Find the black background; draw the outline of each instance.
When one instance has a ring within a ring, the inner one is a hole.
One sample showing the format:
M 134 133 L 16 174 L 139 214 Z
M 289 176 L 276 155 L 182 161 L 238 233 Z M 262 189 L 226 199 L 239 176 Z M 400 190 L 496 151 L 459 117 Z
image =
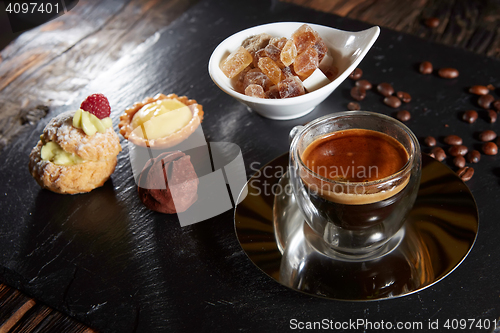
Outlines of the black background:
M 305 123 L 322 115 L 346 109 L 353 81 L 347 79 L 330 97 L 307 116 L 292 121 L 274 121 L 260 117 L 218 89 L 208 76 L 207 67 L 211 52 L 223 39 L 240 30 L 260 24 L 279 21 L 302 21 L 355 31 L 369 28 L 367 24 L 274 1 L 203 1 L 189 10 L 172 24 L 150 39 L 83 90 L 78 98 L 53 112 L 30 131 L 26 131 L 0 155 L 0 189 L 2 214 L 0 228 L 0 274 L 1 280 L 56 308 L 77 318 L 95 328 L 106 332 L 215 331 L 285 331 L 290 329 L 290 320 L 307 321 L 365 319 L 372 321 L 421 321 L 426 329 L 429 320 L 438 320 L 441 327 L 447 319 L 498 319 L 500 315 L 500 263 L 498 211 L 500 182 L 499 156 L 483 156 L 469 185 L 476 199 L 480 215 L 480 225 L 476 244 L 467 259 L 446 279 L 416 294 L 397 299 L 372 302 L 341 302 L 316 298 L 290 290 L 263 274 L 250 262 L 236 240 L 232 210 L 209 220 L 182 228 L 175 217 L 151 212 L 142 205 L 138 198 L 128 157 L 127 144 L 124 140 L 116 171 L 103 187 L 86 194 L 72 196 L 55 194 L 41 189 L 28 173 L 28 155 L 49 119 L 58 113 L 76 108 L 88 94 L 102 92 L 110 99 L 115 129 L 120 113 L 135 102 L 159 92 L 186 95 L 204 105 L 205 117 L 202 125 L 207 141 L 235 143 L 241 147 L 248 176 L 255 172 L 249 167 L 254 161 L 263 165 L 288 149 L 288 133 L 293 126 Z M 398 90 L 408 91 L 414 99 L 401 107 L 412 112 L 412 119 L 407 124 L 419 138 L 431 134 L 440 140 L 447 134 L 459 134 L 469 148 L 478 148 L 477 132 L 487 129 L 497 129 L 499 124 L 489 124 L 482 113 L 477 122 L 471 125 L 460 120 L 461 114 L 467 109 L 478 109 L 475 97 L 467 93 L 469 85 L 490 83 L 500 87 L 500 65 L 498 61 L 453 48 L 433 44 L 408 35 L 382 29 L 380 37 L 360 65 L 364 72 L 363 77 L 374 83 L 389 82 Z M 424 60 L 431 61 L 435 67 L 456 67 L 460 72 L 458 79 L 446 80 L 434 75 L 421 76 L 415 68 Z M 392 115 L 395 111 L 383 104 L 381 96 L 371 91 L 361 104 L 363 109 Z M 474 328 L 468 331 L 492 331 Z M 492 95 L 500 97 L 498 89 Z

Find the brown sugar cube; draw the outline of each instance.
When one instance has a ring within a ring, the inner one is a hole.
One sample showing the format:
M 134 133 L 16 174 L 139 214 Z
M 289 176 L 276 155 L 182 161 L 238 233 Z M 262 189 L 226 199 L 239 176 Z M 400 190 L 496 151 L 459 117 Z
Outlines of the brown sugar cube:
M 305 92 L 304 87 L 301 80 L 296 76 L 294 76 L 285 79 L 278 83 L 278 87 L 280 96 L 282 98 L 287 98 L 299 96 L 304 94 Z
M 269 40 L 269 45 L 272 45 L 282 50 L 286 43 L 287 43 L 288 39 L 285 37 L 274 37 Z
M 293 66 L 294 69 L 297 74 L 302 77 L 307 77 L 318 68 L 319 63 L 318 58 L 318 53 L 315 49 L 311 47 L 306 50 L 298 55 L 295 59 Z
M 255 68 L 258 68 L 258 63 L 259 59 L 267 56 L 267 55 L 264 48 L 262 48 L 255 52 L 253 56 L 253 61 L 252 63 Z
M 246 39 L 242 42 L 242 46 L 250 53 L 252 54 L 263 48 L 268 44 L 272 37 L 268 34 L 266 33 L 262 33 L 257 35 L 251 36 Z
M 293 70 L 293 67 L 291 66 L 287 66 L 283 68 L 281 68 L 284 78 L 287 78 L 292 76 L 296 76 L 296 74 Z
M 266 96 L 266 98 L 271 99 L 280 99 L 279 88 L 278 90 L 278 85 L 274 85 L 270 87 L 268 91 L 265 92 Z
M 244 78 L 243 83 L 244 88 L 245 88 L 252 84 L 255 84 L 260 85 L 266 92 L 272 85 L 272 81 L 263 73 L 259 70 L 259 71 L 250 70 L 252 71 L 247 72 Z
M 299 54 L 303 52 L 307 49 L 312 46 L 316 43 L 316 33 L 308 24 L 304 24 L 298 28 L 292 35 L 292 39 L 293 39 L 296 46 Z
M 325 43 L 321 37 L 317 36 L 317 38 L 316 42 L 313 46 L 313 47 L 318 53 L 318 59 L 320 63 L 328 52 L 328 48 Z
M 264 57 L 259 59 L 258 66 L 262 71 L 274 84 L 278 84 L 281 81 L 282 77 L 282 72 L 280 68 L 273 60 L 268 57 Z
M 320 70 L 322 70 L 322 71 L 329 80 L 332 81 L 336 79 L 339 73 L 339 71 L 337 67 L 333 66 L 329 66 Z
M 278 66 L 281 61 L 280 59 L 281 49 L 273 45 L 269 44 L 264 49 L 265 52 L 267 57 L 271 58 Z
M 281 62 L 286 66 L 290 66 L 295 60 L 298 54 L 297 49 L 293 41 L 294 40 L 289 39 L 286 43 L 281 51 L 280 58 Z
M 236 76 L 235 80 L 233 85 L 235 90 L 243 94 L 246 87 L 249 84 L 245 84 L 245 77 L 247 73 L 251 70 L 250 67 L 251 66 L 248 66 Z
M 229 55 L 222 63 L 220 67 L 223 73 L 229 78 L 233 78 L 242 71 L 249 65 L 251 64 L 253 59 L 251 54 L 242 46 L 241 46 Z
M 253 97 L 264 98 L 266 98 L 266 95 L 262 86 L 255 84 L 251 84 L 247 86 L 245 90 L 245 95 Z

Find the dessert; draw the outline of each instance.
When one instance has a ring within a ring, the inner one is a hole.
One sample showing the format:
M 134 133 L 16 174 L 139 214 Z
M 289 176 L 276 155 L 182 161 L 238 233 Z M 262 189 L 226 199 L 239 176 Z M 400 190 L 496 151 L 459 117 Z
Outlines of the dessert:
M 328 48 L 318 33 L 306 24 L 302 24 L 289 38 L 283 37 L 271 37 L 265 33 L 249 37 L 243 41 L 241 46 L 227 56 L 220 64 L 220 69 L 228 78 L 233 79 L 232 83 L 235 90 L 248 96 L 262 98 L 287 98 L 299 96 L 318 89 L 326 85 L 336 78 L 338 70 L 333 64 L 333 59 L 328 53 Z
M 186 211 L 197 199 L 197 191 L 199 182 L 193 166 L 190 160 L 190 156 L 178 151 L 161 153 L 157 158 L 153 158 L 148 161 L 140 174 L 138 184 L 138 192 L 141 200 L 147 208 L 158 212 L 170 214 Z
M 112 127 L 109 104 L 105 96 L 101 94 L 95 94 L 88 97 L 82 104 L 79 110 L 65 112 L 51 119 L 44 129 L 39 141 L 30 154 L 29 171 L 41 187 L 57 193 L 72 194 L 88 192 L 103 185 L 113 172 L 117 162 L 116 157 L 121 150 L 119 139 Z
M 149 97 L 145 98 L 141 103 L 136 103 L 130 108 L 126 109 L 124 114 L 120 118 L 119 128 L 122 135 L 128 140 L 139 146 L 155 148 L 168 148 L 176 145 L 186 139 L 193 133 L 203 120 L 203 109 L 201 105 L 197 104 L 196 100 L 192 100 L 184 96 L 158 94 L 154 98 Z

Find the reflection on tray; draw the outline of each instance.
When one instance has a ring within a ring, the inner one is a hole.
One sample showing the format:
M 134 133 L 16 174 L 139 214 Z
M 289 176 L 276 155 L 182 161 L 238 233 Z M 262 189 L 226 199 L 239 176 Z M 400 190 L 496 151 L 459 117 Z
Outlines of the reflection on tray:
M 383 255 L 362 261 L 349 261 L 335 254 L 309 227 L 304 221 L 293 196 L 289 192 L 262 194 L 259 188 L 248 186 L 249 192 L 247 196 L 236 209 L 235 218 L 236 233 L 243 249 L 254 264 L 278 282 L 295 290 L 309 294 L 333 299 L 366 301 L 408 295 L 434 284 L 452 272 L 465 258 L 474 244 L 478 228 L 478 216 L 475 202 L 466 185 L 447 167 L 429 157 L 424 157 L 421 184 L 417 200 L 403 229 L 388 243 Z M 288 153 L 269 163 L 266 167 L 282 168 L 288 164 Z M 267 179 L 268 187 L 278 183 L 280 188 L 286 188 L 288 179 L 286 175 L 280 178 Z M 262 172 L 253 177 L 264 177 Z M 253 184 L 263 183 L 258 178 Z

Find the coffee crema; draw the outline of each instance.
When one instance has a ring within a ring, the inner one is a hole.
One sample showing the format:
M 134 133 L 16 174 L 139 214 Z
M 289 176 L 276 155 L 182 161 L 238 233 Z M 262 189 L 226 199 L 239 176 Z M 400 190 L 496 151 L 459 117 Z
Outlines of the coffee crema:
M 409 156 L 403 145 L 389 135 L 372 130 L 362 129 L 348 129 L 327 134 L 316 139 L 308 145 L 302 154 L 301 158 L 306 167 L 318 175 L 331 180 L 349 184 L 345 186 L 330 184 L 303 173 L 301 177 L 308 187 L 316 186 L 319 190 L 319 196 L 333 202 L 358 205 L 371 203 L 386 199 L 400 192 L 406 185 L 408 181 L 408 176 L 391 184 L 390 188 L 380 188 L 376 186 L 367 186 L 367 182 L 381 180 L 395 174 L 403 168 L 408 161 Z

